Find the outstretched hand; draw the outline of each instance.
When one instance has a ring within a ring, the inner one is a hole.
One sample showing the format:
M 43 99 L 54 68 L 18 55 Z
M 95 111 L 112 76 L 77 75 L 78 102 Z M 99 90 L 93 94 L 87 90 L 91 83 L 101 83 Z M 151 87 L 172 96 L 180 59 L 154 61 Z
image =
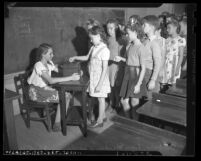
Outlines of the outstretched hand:
M 74 62 L 75 61 L 75 57 L 71 57 L 70 59 L 69 57 L 69 62 Z
M 123 59 L 119 56 L 115 56 L 114 60 L 115 62 L 119 62 Z
M 71 79 L 75 81 L 80 79 L 80 75 L 77 73 L 74 73 L 74 75 L 73 73 L 71 77 L 73 78 Z

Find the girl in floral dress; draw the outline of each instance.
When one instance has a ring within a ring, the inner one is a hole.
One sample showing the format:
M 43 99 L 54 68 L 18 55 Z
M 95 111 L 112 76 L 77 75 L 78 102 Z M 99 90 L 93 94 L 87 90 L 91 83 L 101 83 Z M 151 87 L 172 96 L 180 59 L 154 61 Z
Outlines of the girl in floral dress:
M 173 20 L 169 22 L 167 26 L 167 29 L 169 36 L 166 41 L 166 47 L 165 66 L 165 76 L 164 81 L 168 84 L 172 85 L 176 83 L 176 79 L 180 78 L 181 69 L 181 65 L 183 60 L 183 56 L 184 48 L 186 45 L 186 39 L 179 36 L 180 29 L 179 22 L 175 19 L 171 19 Z
M 41 44 L 38 48 L 39 60 L 34 66 L 31 76 L 29 77 L 27 81 L 30 86 L 29 89 L 29 96 L 32 101 L 43 102 L 50 102 L 59 103 L 59 100 L 58 91 L 52 88 L 50 85 L 55 83 L 74 80 L 79 80 L 80 76 L 76 73 L 71 76 L 65 77 L 51 77 L 51 71 L 59 72 L 58 71 L 58 69 L 56 65 L 52 62 L 53 54 L 53 50 L 51 45 L 47 44 Z M 58 104 L 56 116 L 55 121 L 53 128 L 53 131 L 59 131 L 61 130 L 60 121 L 61 117 L 60 116 L 60 105 Z M 71 95 L 69 94 L 71 93 L 66 93 L 66 112 L 68 107 Z

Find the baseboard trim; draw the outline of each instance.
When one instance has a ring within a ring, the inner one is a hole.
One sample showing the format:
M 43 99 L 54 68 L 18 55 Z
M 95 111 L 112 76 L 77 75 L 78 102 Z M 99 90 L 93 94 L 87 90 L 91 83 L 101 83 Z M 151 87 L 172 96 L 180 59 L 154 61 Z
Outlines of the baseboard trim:
M 13 73 L 4 75 L 4 81 L 11 80 L 12 79 L 17 75 L 25 72 L 26 71 L 21 71 L 19 72 Z

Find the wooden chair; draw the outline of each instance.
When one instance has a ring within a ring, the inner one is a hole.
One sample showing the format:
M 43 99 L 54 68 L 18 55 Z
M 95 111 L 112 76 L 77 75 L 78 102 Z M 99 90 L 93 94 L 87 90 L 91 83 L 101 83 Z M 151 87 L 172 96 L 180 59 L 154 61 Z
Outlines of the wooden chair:
M 52 130 L 51 117 L 53 113 L 54 115 L 57 103 L 42 102 L 38 102 L 30 100 L 29 98 L 28 89 L 29 86 L 27 82 L 28 74 L 24 73 L 26 74 L 19 74 L 18 76 L 14 77 L 14 79 L 16 90 L 17 93 L 20 94 L 20 90 L 22 90 L 23 99 L 18 99 L 20 110 L 20 112 L 22 116 L 25 121 L 28 128 L 30 128 L 30 121 L 45 121 L 47 126 L 48 131 L 51 132 Z M 31 114 L 33 111 L 37 111 L 42 112 L 42 115 L 39 115 L 39 117 L 32 117 Z

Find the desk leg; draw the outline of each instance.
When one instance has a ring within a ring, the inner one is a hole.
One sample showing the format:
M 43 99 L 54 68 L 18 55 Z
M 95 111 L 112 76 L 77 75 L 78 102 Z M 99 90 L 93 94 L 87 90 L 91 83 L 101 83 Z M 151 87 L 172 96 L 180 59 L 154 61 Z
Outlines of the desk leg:
M 87 135 L 87 119 L 86 106 L 86 96 L 87 98 L 86 91 L 84 90 L 82 90 L 82 103 L 83 111 L 82 109 L 83 114 L 84 124 L 84 129 L 83 134 L 85 138 Z
M 12 100 L 10 101 L 6 101 L 4 104 L 4 114 L 6 126 L 6 127 L 7 128 L 2 130 L 7 130 L 8 140 L 9 146 L 9 150 L 18 150 L 17 142 L 16 133 L 15 123 L 14 118 L 13 107 Z
M 63 135 L 66 136 L 66 102 L 65 98 L 66 100 L 65 94 L 65 90 L 61 89 L 62 90 L 59 90 L 60 103 L 60 107 L 61 119 L 61 126 Z

